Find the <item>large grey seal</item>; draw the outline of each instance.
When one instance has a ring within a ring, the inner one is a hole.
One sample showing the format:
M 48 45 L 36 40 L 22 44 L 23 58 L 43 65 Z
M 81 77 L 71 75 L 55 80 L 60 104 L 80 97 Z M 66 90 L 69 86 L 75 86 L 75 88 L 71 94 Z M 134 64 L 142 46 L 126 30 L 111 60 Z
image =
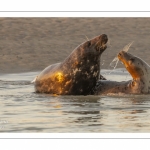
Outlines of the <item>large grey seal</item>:
M 100 57 L 103 52 L 107 47 L 106 44 L 108 40 L 106 33 L 96 37 L 90 40 L 83 43 L 73 50 L 73 52 L 61 63 L 56 64 L 49 66 L 42 71 L 36 78 L 34 83 L 36 92 L 63 95 L 84 95 L 93 94 L 93 88 L 95 87 L 96 83 L 99 79 L 100 73 Z M 102 75 L 101 78 L 103 78 Z
M 133 55 L 127 52 L 123 51 L 121 51 L 120 53 L 119 51 L 118 57 L 121 62 L 123 62 L 123 63 L 127 70 L 129 72 L 133 79 L 132 80 L 119 82 L 113 81 L 99 81 L 97 84 L 96 91 L 95 89 L 95 94 L 103 94 L 114 93 L 118 93 L 135 94 L 145 94 L 150 93 L 150 67 L 145 61 L 140 58 Z

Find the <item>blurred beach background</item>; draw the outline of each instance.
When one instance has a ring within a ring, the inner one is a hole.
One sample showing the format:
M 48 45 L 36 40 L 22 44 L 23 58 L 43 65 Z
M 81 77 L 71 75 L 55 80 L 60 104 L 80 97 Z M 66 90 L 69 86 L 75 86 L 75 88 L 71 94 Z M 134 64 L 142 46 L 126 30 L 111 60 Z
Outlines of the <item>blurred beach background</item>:
M 62 17 L 58 18 L 49 17 L 45 18 L 0 18 L 0 73 L 16 73 L 23 72 L 40 71 L 49 65 L 55 63 L 63 61 L 77 46 L 87 40 L 104 33 L 108 35 L 109 40 L 108 47 L 102 56 L 102 69 L 107 69 L 110 63 L 120 50 L 127 44 L 132 41 L 135 41 L 129 50 L 129 52 L 136 55 L 140 57 L 150 64 L 150 58 L 149 60 L 150 53 L 149 49 L 150 31 L 150 18 L 102 18 L 68 18 Z M 123 68 L 123 66 L 121 63 L 117 66 Z

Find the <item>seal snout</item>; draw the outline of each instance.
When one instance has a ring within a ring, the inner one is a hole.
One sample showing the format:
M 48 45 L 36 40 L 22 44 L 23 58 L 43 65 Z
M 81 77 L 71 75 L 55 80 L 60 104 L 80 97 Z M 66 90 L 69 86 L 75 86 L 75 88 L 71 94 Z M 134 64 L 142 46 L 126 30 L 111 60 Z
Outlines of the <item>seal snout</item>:
M 99 39 L 96 45 L 97 46 L 97 50 L 105 50 L 107 47 L 106 42 L 107 44 L 108 38 L 106 34 L 102 34 L 99 38 Z
M 106 34 L 102 34 L 101 36 L 102 40 L 102 43 L 105 44 L 107 43 L 108 39 L 107 35 Z
M 118 53 L 118 57 L 121 61 L 121 59 L 128 61 L 132 59 L 133 58 L 135 57 L 131 54 L 125 51 L 121 51 Z

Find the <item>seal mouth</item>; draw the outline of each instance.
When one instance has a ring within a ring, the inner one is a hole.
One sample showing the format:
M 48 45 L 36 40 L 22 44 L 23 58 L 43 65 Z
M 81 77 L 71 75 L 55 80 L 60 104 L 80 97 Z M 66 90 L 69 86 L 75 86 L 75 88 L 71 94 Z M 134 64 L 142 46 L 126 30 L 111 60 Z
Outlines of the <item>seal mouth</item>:
M 105 43 L 98 42 L 96 45 L 96 50 L 98 51 L 105 50 L 107 48 L 107 44 Z
M 107 43 L 102 43 L 100 49 L 106 49 L 107 47 Z

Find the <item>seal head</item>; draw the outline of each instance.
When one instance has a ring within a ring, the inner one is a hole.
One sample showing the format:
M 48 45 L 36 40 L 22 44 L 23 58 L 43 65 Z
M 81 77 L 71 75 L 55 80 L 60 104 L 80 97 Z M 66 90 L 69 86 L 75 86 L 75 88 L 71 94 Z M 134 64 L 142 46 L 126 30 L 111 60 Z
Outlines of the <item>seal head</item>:
M 119 51 L 118 57 L 120 61 L 122 61 L 127 70 L 131 75 L 133 79 L 131 83 L 130 81 L 129 88 L 131 89 L 131 93 L 150 93 L 150 67 L 146 62 L 139 58 L 127 52 L 123 51 L 121 51 L 120 53 Z

